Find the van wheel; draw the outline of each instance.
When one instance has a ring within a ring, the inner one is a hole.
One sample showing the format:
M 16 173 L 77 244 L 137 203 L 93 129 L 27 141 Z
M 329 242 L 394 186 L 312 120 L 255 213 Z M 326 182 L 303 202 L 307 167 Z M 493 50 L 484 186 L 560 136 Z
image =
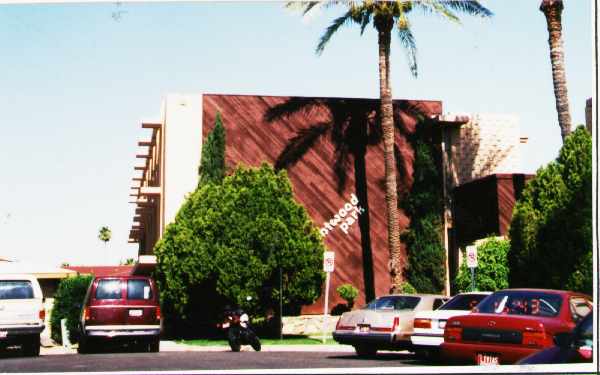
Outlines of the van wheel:
M 160 346 L 160 341 L 159 337 L 155 337 L 157 338 L 152 338 L 149 342 L 148 347 L 148 351 L 151 352 L 155 352 L 153 353 L 159 352 Z
M 375 348 L 367 346 L 359 345 L 355 345 L 354 348 L 358 357 L 371 357 L 375 356 L 377 352 L 377 348 Z
M 38 335 L 34 335 L 30 337 L 29 337 L 23 342 L 22 347 L 25 356 L 33 357 L 38 356 L 39 356 L 40 352 L 40 338 L 39 333 Z

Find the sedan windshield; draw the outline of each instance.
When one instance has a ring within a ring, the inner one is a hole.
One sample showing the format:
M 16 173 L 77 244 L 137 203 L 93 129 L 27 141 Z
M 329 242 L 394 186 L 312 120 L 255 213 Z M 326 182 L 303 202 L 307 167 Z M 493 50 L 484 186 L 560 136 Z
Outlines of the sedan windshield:
M 381 297 L 369 303 L 366 307 L 367 309 L 378 310 L 412 310 L 416 307 L 420 300 L 420 297 L 406 296 L 387 296 L 385 297 Z
M 501 291 L 493 294 L 484 299 L 476 308 L 481 313 L 521 315 L 527 315 L 553 317 L 558 315 L 562 302 L 562 297 L 557 294 L 533 291 Z
M 485 294 L 464 294 L 460 295 L 457 295 L 450 300 L 445 304 L 438 309 L 441 310 L 463 310 L 467 311 L 472 309 L 479 304 L 480 301 L 484 299 L 487 295 Z

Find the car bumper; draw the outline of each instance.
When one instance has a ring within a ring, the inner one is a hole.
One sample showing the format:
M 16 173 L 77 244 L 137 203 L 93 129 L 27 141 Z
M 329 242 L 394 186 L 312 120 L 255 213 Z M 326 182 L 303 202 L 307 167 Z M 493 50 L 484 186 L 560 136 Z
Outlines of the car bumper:
M 333 337 L 335 341 L 341 344 L 352 345 L 372 345 L 382 349 L 406 349 L 411 347 L 410 336 L 409 334 L 397 333 L 378 333 L 374 332 L 366 333 L 357 333 L 353 331 L 333 331 Z
M 416 348 L 438 348 L 444 341 L 443 335 L 433 334 L 413 334 L 411 337 L 411 341 L 412 345 Z
M 85 335 L 91 337 L 106 337 L 104 338 L 121 337 L 158 336 L 160 333 L 160 326 L 133 326 L 130 325 L 126 326 L 89 326 L 85 328 Z
M 38 326 L 0 326 L 0 345 L 4 346 L 9 345 L 20 342 L 31 336 L 38 335 L 44 330 L 45 326 L 43 324 Z
M 530 348 L 519 346 L 505 345 L 501 346 L 497 345 L 480 343 L 454 343 L 444 342 L 441 346 L 441 352 L 442 358 L 453 361 L 476 363 L 478 353 L 498 355 L 499 363 L 502 364 L 512 364 L 525 357 L 537 352 L 542 348 Z

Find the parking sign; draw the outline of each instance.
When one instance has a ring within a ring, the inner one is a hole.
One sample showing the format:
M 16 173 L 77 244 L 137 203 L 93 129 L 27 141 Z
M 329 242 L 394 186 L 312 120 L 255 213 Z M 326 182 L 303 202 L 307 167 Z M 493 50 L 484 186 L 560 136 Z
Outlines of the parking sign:
M 324 272 L 333 272 L 334 270 L 334 254 L 336 254 L 332 251 L 325 251 L 324 254 L 324 259 L 323 268 Z
M 475 246 L 467 246 L 466 250 L 467 262 L 467 266 L 470 268 L 475 268 L 478 266 L 477 253 L 477 247 Z

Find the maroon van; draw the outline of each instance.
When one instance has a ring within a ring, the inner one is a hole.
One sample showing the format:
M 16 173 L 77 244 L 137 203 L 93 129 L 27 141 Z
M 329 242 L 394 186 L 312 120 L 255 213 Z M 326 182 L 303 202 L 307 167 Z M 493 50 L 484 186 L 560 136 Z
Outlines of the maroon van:
M 96 277 L 90 285 L 85 298 L 81 315 L 81 327 L 78 353 L 87 353 L 93 351 L 99 342 L 116 342 L 136 345 L 145 351 L 154 352 L 159 352 L 159 341 L 161 313 L 156 285 L 151 278 L 142 276 L 111 276 L 107 277 Z

